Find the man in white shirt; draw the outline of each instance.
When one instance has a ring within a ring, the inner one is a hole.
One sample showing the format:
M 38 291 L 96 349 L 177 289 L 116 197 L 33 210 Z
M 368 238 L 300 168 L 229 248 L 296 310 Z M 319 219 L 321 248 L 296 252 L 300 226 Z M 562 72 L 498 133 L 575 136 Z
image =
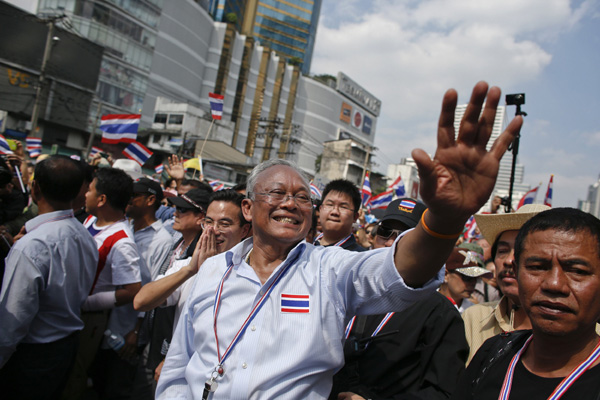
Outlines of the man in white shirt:
M 52 155 L 35 166 L 35 178 L 32 183 L 32 197 L 39 209 L 39 215 L 25 224 L 27 234 L 15 243 L 6 260 L 6 269 L 0 299 L 0 384 L 3 398 L 39 399 L 56 397 L 61 391 L 74 360 L 79 332 L 84 326 L 80 310 L 91 289 L 98 261 L 98 253 L 94 240 L 74 217 L 71 205 L 83 182 L 83 174 L 78 165 L 70 158 Z
M 423 150 L 414 150 L 412 155 L 419 168 L 423 201 L 429 206 L 418 225 L 388 249 L 359 253 L 346 251 L 338 247 L 315 247 L 303 241 L 311 226 L 312 206 L 308 181 L 291 162 L 278 159 L 265 162 L 255 168 L 248 179 L 247 194 L 242 206 L 244 217 L 253 224 L 253 238 L 244 241 L 230 251 L 207 260 L 200 269 L 176 330 L 157 389 L 158 399 L 180 399 L 200 396 L 213 399 L 288 398 L 327 398 L 331 388 L 331 376 L 342 366 L 344 329 L 351 316 L 399 311 L 434 291 L 442 279 L 441 269 L 469 217 L 483 205 L 493 189 L 500 159 L 522 125 L 522 117 L 516 117 L 496 141 L 490 152 L 486 151 L 501 91 L 480 81 L 474 89 L 456 140 L 453 121 L 458 94 L 451 89 L 445 94 L 438 129 L 438 148 L 432 161 Z

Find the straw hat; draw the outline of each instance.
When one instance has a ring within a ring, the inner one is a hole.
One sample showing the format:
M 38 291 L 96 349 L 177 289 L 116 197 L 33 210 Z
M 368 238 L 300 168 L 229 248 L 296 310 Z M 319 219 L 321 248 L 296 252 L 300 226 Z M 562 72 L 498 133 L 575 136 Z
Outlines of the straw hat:
M 550 209 L 548 206 L 540 204 L 529 204 L 521 207 L 515 213 L 499 214 L 476 214 L 475 218 L 477 225 L 485 239 L 487 240 L 490 245 L 494 244 L 499 235 L 503 232 L 511 230 L 519 230 L 530 218 L 543 211 Z

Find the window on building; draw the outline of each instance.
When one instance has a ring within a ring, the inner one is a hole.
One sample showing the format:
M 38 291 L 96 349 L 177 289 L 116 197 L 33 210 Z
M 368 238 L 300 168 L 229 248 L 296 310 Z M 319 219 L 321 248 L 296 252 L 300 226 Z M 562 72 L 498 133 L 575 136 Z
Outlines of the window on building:
M 170 114 L 169 116 L 168 123 L 171 124 L 181 125 L 183 121 L 183 114 Z
M 163 123 L 163 124 L 167 122 L 167 114 L 160 114 L 156 113 L 154 119 L 154 123 Z

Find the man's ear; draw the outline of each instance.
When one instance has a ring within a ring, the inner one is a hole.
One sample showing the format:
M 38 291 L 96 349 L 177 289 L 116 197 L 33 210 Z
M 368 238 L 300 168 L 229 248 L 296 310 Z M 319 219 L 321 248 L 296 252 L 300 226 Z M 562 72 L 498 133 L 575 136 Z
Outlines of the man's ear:
M 206 214 L 202 213 L 198 213 L 196 218 L 195 223 L 197 226 L 201 226 L 204 220 L 205 220 Z
M 107 196 L 104 194 L 99 194 L 98 197 L 98 201 L 97 205 L 98 207 L 102 207 L 108 203 Z
M 242 199 L 241 209 L 245 220 L 251 223 L 252 221 L 252 211 L 253 201 L 247 198 L 243 200 Z
M 157 200 L 156 195 L 149 195 L 146 200 L 146 205 L 149 207 L 153 206 L 156 202 Z

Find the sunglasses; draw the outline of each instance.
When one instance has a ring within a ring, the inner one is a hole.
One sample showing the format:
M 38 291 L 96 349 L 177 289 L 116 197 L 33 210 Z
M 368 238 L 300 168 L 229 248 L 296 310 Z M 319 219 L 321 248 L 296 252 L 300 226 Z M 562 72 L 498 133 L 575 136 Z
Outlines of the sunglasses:
M 403 229 L 395 229 L 383 225 L 379 225 L 376 231 L 376 235 L 382 238 L 387 240 L 391 238 L 392 236 L 396 237 L 397 236 L 405 230 Z

